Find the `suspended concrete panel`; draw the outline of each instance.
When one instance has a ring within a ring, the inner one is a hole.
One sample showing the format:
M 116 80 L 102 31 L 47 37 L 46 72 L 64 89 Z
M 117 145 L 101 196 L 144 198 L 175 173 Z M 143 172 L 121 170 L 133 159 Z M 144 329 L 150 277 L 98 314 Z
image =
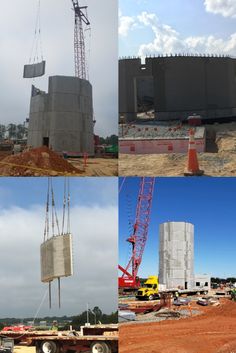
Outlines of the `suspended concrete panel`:
M 190 289 L 195 287 L 194 279 L 194 227 L 192 224 L 183 222 L 168 222 L 160 225 L 159 240 L 159 282 L 169 288 L 173 288 Z
M 42 62 L 35 64 L 26 65 L 24 66 L 24 70 L 23 77 L 26 78 L 31 78 L 43 76 L 45 73 L 46 61 L 42 61 Z
M 57 278 L 70 276 L 73 274 L 72 257 L 72 239 L 71 234 L 61 235 L 55 236 L 44 242 L 41 246 L 41 282 L 49 282 Z

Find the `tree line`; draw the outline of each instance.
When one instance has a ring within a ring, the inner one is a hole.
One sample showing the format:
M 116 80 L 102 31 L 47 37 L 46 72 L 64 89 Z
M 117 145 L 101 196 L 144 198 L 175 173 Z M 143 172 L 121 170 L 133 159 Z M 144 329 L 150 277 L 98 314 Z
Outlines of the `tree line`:
M 100 323 L 105 324 L 118 323 L 118 312 L 113 312 L 110 314 L 104 314 L 101 309 L 97 305 L 91 310 L 82 312 L 81 314 L 74 316 L 65 316 L 59 317 L 55 316 L 51 317 L 49 316 L 38 318 L 34 321 L 34 326 L 39 326 L 40 321 L 46 321 L 48 325 L 55 320 L 59 323 L 59 328 L 63 330 L 69 330 L 70 326 L 77 330 L 87 322 L 87 314 L 90 324 L 96 324 Z M 0 331 L 3 327 L 20 324 L 27 325 L 29 322 L 35 320 L 31 317 L 22 319 L 16 318 L 0 318 Z
M 236 283 L 236 278 L 234 277 L 223 278 L 215 277 L 211 277 L 211 283 L 223 284 L 230 283 Z
M 13 140 L 20 140 L 25 139 L 27 138 L 28 130 L 25 124 L 11 124 L 13 123 L 7 125 L 1 124 L 0 125 L 0 140 L 2 141 L 6 139 Z
M 107 138 L 99 137 L 100 144 L 103 145 L 103 144 L 106 145 L 117 145 L 118 143 L 118 136 L 113 134 L 114 135 L 109 136 L 105 137 Z

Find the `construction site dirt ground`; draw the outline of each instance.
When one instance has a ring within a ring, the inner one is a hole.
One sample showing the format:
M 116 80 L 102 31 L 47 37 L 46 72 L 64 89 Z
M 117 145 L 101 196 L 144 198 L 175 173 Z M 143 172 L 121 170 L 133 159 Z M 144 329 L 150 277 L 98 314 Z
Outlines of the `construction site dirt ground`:
M 118 174 L 118 159 L 116 158 L 89 158 L 86 164 L 85 170 L 83 174 L 80 175 L 82 176 L 117 176 Z M 75 168 L 82 169 L 84 164 L 83 159 L 68 159 L 68 160 Z
M 202 314 L 188 318 L 173 320 L 168 320 L 159 322 L 135 323 L 121 324 L 119 330 L 119 353 L 236 353 L 236 303 L 226 299 L 221 299 L 221 305 L 216 307 L 198 307 Z
M 236 176 L 236 122 L 232 123 L 208 125 L 205 125 L 207 133 L 206 147 L 208 152 L 198 154 L 200 169 L 204 170 L 206 176 Z M 122 176 L 183 176 L 187 163 L 187 154 L 157 154 L 143 155 L 121 154 L 119 156 L 119 175 Z
M 29 156 L 29 159 L 23 157 L 22 153 L 13 156 L 8 152 L 4 153 L 0 153 L 0 176 L 36 176 L 49 175 L 56 176 L 61 175 L 65 173 L 65 169 L 60 168 L 64 166 L 67 162 L 69 171 L 72 172 L 72 167 L 76 168 L 71 174 L 74 176 L 118 176 L 118 158 L 88 158 L 85 166 L 83 158 L 71 158 L 64 160 L 58 156 L 59 159 L 52 165 L 50 156 L 43 152 L 44 156 L 42 157 L 40 161 L 33 155 Z M 38 151 L 36 156 L 38 158 Z

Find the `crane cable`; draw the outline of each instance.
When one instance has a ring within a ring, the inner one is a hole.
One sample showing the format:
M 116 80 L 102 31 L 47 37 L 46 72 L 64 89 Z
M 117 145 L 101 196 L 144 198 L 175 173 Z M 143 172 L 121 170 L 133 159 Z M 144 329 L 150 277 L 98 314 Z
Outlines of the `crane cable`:
M 123 180 L 119 189 L 119 193 L 120 193 L 123 187 L 124 183 L 126 179 L 126 177 L 123 177 Z
M 34 34 L 33 42 L 32 46 L 29 60 L 29 64 L 31 64 L 32 61 L 33 65 L 36 61 L 36 58 L 38 62 L 39 60 L 39 50 L 40 52 L 40 53 L 42 61 L 43 61 L 43 50 L 41 32 L 41 0 L 37 0 L 38 4 L 36 14 L 36 18 Z M 32 60 L 33 58 L 33 62 Z
M 70 193 L 69 178 L 67 178 L 67 233 L 70 234 Z
M 62 234 L 64 234 L 64 226 L 65 220 L 66 204 L 66 177 L 64 180 L 64 190 L 63 205 L 63 211 L 62 226 Z
M 48 177 L 48 183 L 46 203 L 46 214 L 45 219 L 44 238 L 44 242 L 50 238 L 50 230 L 52 236 L 66 234 L 70 234 L 70 195 L 69 178 L 65 177 L 64 182 L 64 193 L 63 202 L 62 225 L 62 232 L 60 232 L 60 228 L 57 213 L 54 193 L 52 179 L 51 177 Z M 55 234 L 55 225 L 56 227 L 57 234 Z M 50 220 L 51 222 L 51 229 L 50 226 Z
M 33 327 L 36 319 L 37 317 L 38 319 L 38 315 L 41 308 L 46 298 L 48 291 L 48 289 L 45 290 L 47 291 L 45 291 L 41 301 L 34 316 L 33 321 Z
M 57 214 L 55 202 L 53 187 L 52 178 L 50 178 L 51 184 L 51 193 L 52 209 L 52 236 L 55 236 L 55 220 L 56 222 L 57 229 L 58 233 L 57 232 L 58 236 L 60 233 L 59 224 Z
M 66 234 L 70 234 L 70 193 L 69 182 L 69 178 L 65 178 L 64 181 L 64 189 L 63 206 L 63 210 L 62 227 L 62 234 L 65 234 L 64 232 L 65 226 L 66 210 L 67 212 L 67 221 Z
M 47 197 L 46 206 L 46 214 L 45 221 L 44 238 L 44 243 L 47 239 L 48 241 L 49 235 L 49 180 L 48 183 Z

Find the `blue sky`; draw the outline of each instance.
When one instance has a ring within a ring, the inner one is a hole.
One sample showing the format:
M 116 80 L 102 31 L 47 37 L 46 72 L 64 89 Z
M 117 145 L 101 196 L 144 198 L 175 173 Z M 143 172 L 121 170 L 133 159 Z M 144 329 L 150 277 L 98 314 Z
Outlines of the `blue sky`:
M 140 277 L 158 273 L 158 241 L 159 225 L 164 222 L 169 221 L 183 221 L 193 223 L 195 227 L 195 273 L 200 274 L 207 273 L 213 276 L 236 276 L 236 269 L 234 264 L 236 243 L 236 204 L 235 200 L 236 190 L 236 178 L 204 178 L 156 178 L 148 238 L 142 262 L 139 273 Z M 128 224 L 129 214 L 135 211 L 139 182 L 139 178 L 126 178 L 120 193 L 119 202 L 119 252 L 120 258 L 119 263 L 124 267 L 130 254 L 129 245 L 125 240 L 130 233 Z M 120 183 L 124 179 L 120 178 Z
M 36 205 L 45 205 L 47 193 L 47 187 L 48 179 L 47 177 L 25 178 L 6 178 L 2 177 L 0 180 L 0 207 L 5 209 L 13 206 L 25 208 L 29 208 Z M 70 177 L 71 201 L 71 206 L 80 205 L 87 206 L 98 205 L 96 206 L 117 205 L 117 189 L 116 187 L 117 183 L 116 178 L 104 178 L 98 177 L 78 178 Z M 59 209 L 62 205 L 61 201 L 63 197 L 64 179 L 62 176 L 57 178 L 53 178 L 53 185 L 55 193 L 55 197 Z
M 152 54 L 162 54 L 178 52 L 207 53 L 236 55 L 236 37 L 231 38 L 236 32 L 236 4 L 235 0 L 190 0 L 119 0 L 120 17 L 119 40 L 119 53 L 120 57 L 125 56 Z M 140 18 L 141 13 L 146 13 L 145 17 Z

